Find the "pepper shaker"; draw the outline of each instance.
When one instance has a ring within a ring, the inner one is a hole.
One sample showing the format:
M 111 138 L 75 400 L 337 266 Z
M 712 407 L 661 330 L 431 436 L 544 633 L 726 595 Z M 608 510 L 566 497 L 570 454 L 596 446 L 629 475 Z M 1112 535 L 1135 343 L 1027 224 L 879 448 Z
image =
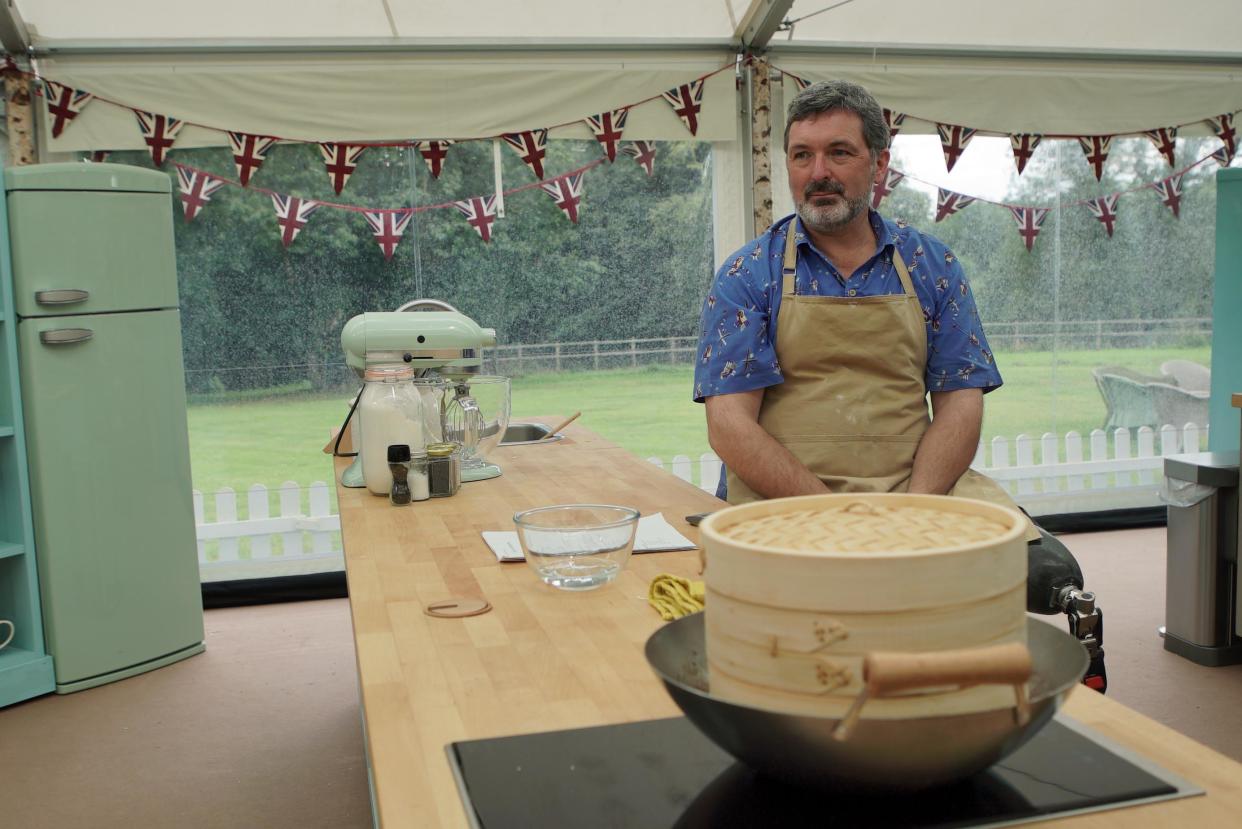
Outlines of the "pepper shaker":
M 431 497 L 447 497 L 455 494 L 460 486 L 460 445 L 455 443 L 435 443 L 426 445 L 429 489 Z
M 407 481 L 408 475 L 408 465 L 411 455 L 409 446 L 402 444 L 388 445 L 387 452 L 387 458 L 392 480 L 390 492 L 390 502 L 394 505 L 408 505 L 411 501 L 411 491 Z

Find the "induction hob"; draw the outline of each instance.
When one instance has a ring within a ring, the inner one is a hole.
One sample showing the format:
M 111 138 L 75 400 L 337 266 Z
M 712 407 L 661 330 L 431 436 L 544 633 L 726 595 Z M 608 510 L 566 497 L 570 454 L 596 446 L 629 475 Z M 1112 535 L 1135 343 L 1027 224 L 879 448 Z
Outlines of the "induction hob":
M 791 786 L 757 774 L 713 744 L 685 718 L 677 718 L 453 743 L 446 748 L 471 822 L 484 829 L 563 827 L 634 829 L 718 827 L 908 827 L 920 829 L 1000 826 L 1203 793 L 1199 789 L 1112 743 L 1078 723 L 1062 716 L 1047 725 L 1026 745 L 986 771 L 960 783 L 914 794 L 861 796 Z

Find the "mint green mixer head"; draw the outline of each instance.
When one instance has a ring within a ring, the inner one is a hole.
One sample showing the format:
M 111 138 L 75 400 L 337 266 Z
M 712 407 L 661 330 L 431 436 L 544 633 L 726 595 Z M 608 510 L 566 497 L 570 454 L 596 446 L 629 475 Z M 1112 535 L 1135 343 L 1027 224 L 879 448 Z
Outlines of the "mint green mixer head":
M 347 322 L 342 331 L 341 340 L 347 363 L 360 376 L 367 368 L 379 365 L 407 363 L 417 371 L 433 370 L 449 378 L 466 377 L 479 371 L 482 363 L 482 349 L 496 344 L 495 329 L 482 327 L 444 302 L 420 299 L 401 308 L 433 307 L 439 310 L 402 310 L 390 312 L 370 312 L 356 315 Z

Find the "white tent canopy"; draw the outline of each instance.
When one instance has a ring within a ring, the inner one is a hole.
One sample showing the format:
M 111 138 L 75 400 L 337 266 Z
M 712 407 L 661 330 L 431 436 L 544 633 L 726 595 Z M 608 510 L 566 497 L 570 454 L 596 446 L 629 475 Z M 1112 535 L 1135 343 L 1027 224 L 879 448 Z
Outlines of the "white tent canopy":
M 586 116 L 644 101 L 732 62 L 749 11 L 742 0 L 684 0 L 674 3 L 586 3 L 557 0 L 480 0 L 465 6 L 407 0 L 302 3 L 291 0 L 179 3 L 127 0 L 121 15 L 114 5 L 62 0 L 17 0 L 41 74 L 122 104 L 212 127 L 310 140 L 380 141 L 416 137 L 489 137 L 503 132 L 579 123 Z M 1234 0 L 1192 0 L 1175 7 L 1153 0 L 1121 0 L 1084 4 L 1076 0 L 1048 0 L 1037 5 L 970 0 L 797 0 L 783 17 L 793 23 L 770 39 L 767 54 L 773 65 L 810 79 L 845 76 L 864 82 L 888 108 L 929 119 L 1003 132 L 1110 134 L 1192 122 L 1242 108 L 1242 7 Z M 57 151 L 141 147 L 127 111 L 93 106 L 53 145 Z M 728 72 L 713 75 L 704 91 L 702 140 L 734 140 L 738 92 Z M 627 131 L 634 138 L 663 139 L 687 136 L 669 107 L 657 102 L 634 109 Z M 181 146 L 221 142 L 223 137 L 189 128 L 178 138 Z M 773 0 L 755 0 L 749 16 L 761 16 Z M 580 124 L 567 134 L 586 136 Z
M 674 43 L 707 40 L 729 43 L 751 4 L 745 0 L 681 0 L 657 3 L 643 0 L 622 3 L 573 0 L 474 0 L 466 6 L 422 0 L 322 0 L 313 4 L 292 0 L 217 0 L 171 3 L 166 0 L 127 0 L 122 6 L 76 0 L 15 0 L 37 47 L 53 49 L 92 46 L 130 47 L 166 43 L 331 41 L 348 45 L 350 40 L 403 41 L 410 43 L 538 43 L 597 40 L 619 43 Z M 1043 0 L 1039 4 L 970 0 L 798 0 L 783 17 L 796 23 L 773 37 L 772 48 L 786 44 L 971 49 L 1115 52 L 1188 58 L 1215 56 L 1239 57 L 1242 10 L 1236 0 L 1191 0 L 1173 5 L 1161 0 Z M 759 10 L 774 3 L 758 0 Z

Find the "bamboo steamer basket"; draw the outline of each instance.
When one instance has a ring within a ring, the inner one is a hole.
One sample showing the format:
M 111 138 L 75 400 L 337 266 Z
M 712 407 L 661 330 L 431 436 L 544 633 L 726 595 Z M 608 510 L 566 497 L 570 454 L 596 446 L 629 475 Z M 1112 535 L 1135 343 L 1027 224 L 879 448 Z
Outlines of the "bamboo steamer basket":
M 923 654 L 1025 642 L 1026 519 L 1016 510 L 973 499 L 892 493 L 850 493 L 776 499 L 735 506 L 712 514 L 701 526 L 705 560 L 705 646 L 713 696 L 740 704 L 811 716 L 842 718 L 864 689 L 863 662 L 870 655 L 890 653 Z M 861 717 L 891 719 L 963 714 L 1015 706 L 1015 688 L 1003 685 L 921 687 L 868 701 Z

